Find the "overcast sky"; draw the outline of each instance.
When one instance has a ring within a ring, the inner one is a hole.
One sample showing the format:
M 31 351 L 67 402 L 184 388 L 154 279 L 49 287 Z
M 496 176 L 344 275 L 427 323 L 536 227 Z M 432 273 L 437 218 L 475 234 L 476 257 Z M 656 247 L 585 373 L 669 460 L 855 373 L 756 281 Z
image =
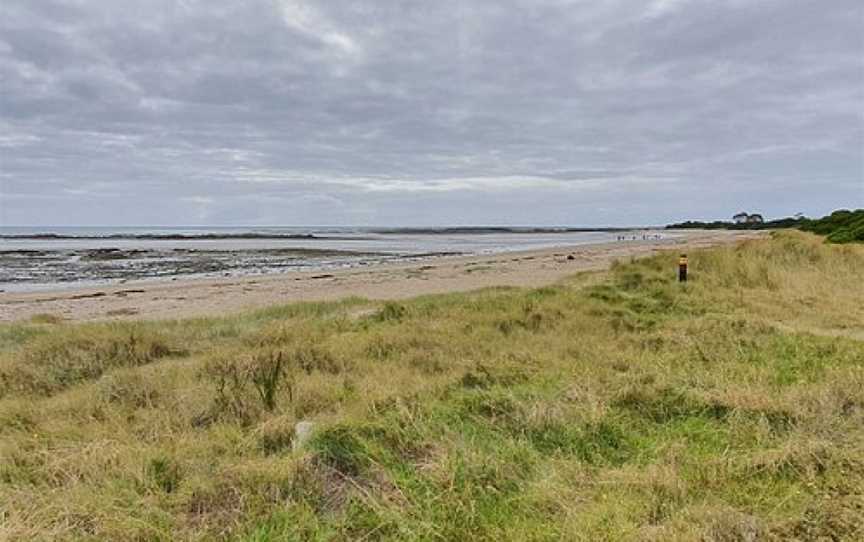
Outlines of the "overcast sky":
M 478 224 L 613 225 L 660 224 L 684 218 L 726 218 L 743 209 L 773 217 L 802 212 L 815 217 L 838 207 L 864 207 L 864 3 L 860 0 L 413 0 L 1 0 L 0 5 L 0 225 L 413 225 Z

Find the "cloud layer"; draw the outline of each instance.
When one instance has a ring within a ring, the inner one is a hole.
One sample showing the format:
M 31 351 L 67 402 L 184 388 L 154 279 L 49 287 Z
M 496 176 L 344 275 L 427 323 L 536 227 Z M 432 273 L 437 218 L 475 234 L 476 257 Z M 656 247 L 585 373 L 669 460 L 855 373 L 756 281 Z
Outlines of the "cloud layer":
M 282 224 L 427 225 L 460 224 L 650 224 L 691 217 L 722 218 L 744 208 L 774 217 L 802 211 L 814 216 L 840 206 L 864 206 L 864 5 L 858 0 L 809 1 L 797 0 L 454 0 L 430 2 L 366 0 L 3 0 L 0 10 L 0 225 Z

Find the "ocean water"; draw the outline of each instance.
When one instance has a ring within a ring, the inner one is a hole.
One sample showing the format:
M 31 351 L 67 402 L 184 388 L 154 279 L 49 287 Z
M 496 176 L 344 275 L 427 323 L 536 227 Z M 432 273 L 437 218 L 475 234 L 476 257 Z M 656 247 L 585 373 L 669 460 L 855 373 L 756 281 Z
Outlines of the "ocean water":
M 658 231 L 593 230 L 560 228 L 399 228 L 295 227 L 153 227 L 140 228 L 0 227 L 0 290 L 8 292 L 46 290 L 142 280 L 174 280 L 180 278 L 207 278 L 271 274 L 302 270 L 331 270 L 454 255 L 474 255 L 611 242 L 623 236 L 636 240 L 674 237 L 669 233 Z

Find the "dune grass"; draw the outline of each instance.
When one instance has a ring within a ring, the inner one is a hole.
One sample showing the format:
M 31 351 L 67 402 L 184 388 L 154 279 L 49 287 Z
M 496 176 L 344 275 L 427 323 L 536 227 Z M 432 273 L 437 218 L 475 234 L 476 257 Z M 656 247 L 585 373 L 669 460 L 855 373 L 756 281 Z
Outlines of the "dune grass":
M 809 234 L 782 231 L 769 239 L 691 253 L 691 282 L 675 283 L 676 253 L 616 264 L 609 272 L 578 275 L 555 286 L 531 290 L 500 288 L 381 304 L 363 300 L 283 306 L 234 317 L 156 322 L 73 324 L 50 318 L 0 326 L 0 540 L 616 540 L 862 540 L 864 530 L 864 246 L 828 246 Z M 300 419 L 316 422 L 313 440 L 294 451 L 294 426 Z

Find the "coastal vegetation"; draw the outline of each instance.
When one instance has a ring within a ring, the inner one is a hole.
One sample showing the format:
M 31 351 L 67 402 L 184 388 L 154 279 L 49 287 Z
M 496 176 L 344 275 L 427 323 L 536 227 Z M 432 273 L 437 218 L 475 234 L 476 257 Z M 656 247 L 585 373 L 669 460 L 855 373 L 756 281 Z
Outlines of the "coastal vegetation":
M 617 263 L 607 272 L 582 273 L 553 286 L 534 289 L 500 288 L 382 303 L 356 298 L 330 303 L 301 303 L 230 316 L 180 320 L 72 324 L 46 314 L 27 322 L 0 325 L 0 539 L 13 540 L 681 540 L 862 540 L 864 531 L 864 245 L 830 245 L 814 234 L 790 230 L 731 246 L 690 252 L 690 282 L 676 283 L 677 252 Z M 311 440 L 299 446 L 294 429 L 300 420 L 315 423 Z
M 687 221 L 667 226 L 668 229 L 719 229 L 742 230 L 795 229 L 811 232 L 825 236 L 828 242 L 840 244 L 854 242 L 864 242 L 864 209 L 851 210 L 839 210 L 819 219 L 809 219 L 804 217 L 792 218 L 786 218 L 763 222 L 743 222 L 739 223 L 722 221 L 707 222 L 697 221 Z
M 807 231 L 826 236 L 829 242 L 837 243 L 864 242 L 864 209 L 859 209 L 854 211 L 844 210 L 839 210 L 821 219 L 809 221 L 800 226 L 802 230 Z

